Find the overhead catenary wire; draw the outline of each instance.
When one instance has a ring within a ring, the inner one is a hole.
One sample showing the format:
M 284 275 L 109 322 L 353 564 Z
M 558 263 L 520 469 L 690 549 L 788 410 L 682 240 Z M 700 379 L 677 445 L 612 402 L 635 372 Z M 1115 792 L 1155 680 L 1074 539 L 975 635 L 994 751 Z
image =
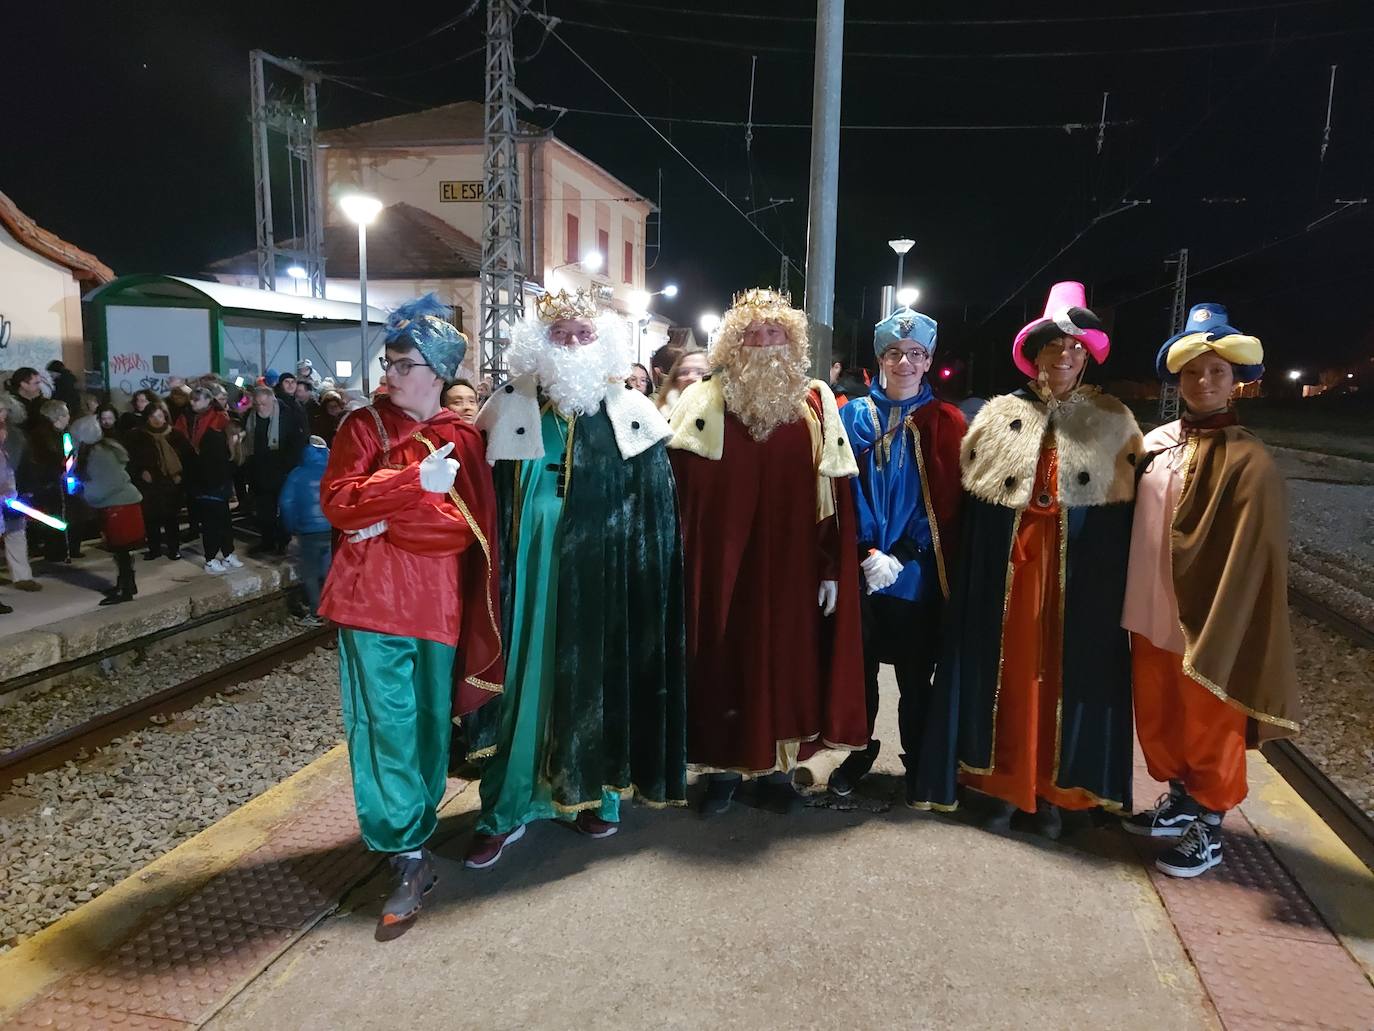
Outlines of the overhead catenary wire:
M 845 51 L 846 59 L 894 61 L 921 60 L 1026 60 L 1101 57 L 1123 58 L 1140 55 L 1210 51 L 1258 46 L 1268 47 L 1285 43 L 1333 38 L 1374 32 L 1371 27 L 1235 40 L 1226 40 L 1104 50 L 988 51 L 982 52 L 924 51 Z M 562 17 L 559 24 L 605 33 L 688 44 L 695 46 L 758 53 L 789 54 L 810 57 L 814 56 L 814 48 L 770 45 L 668 33 L 651 32 Z
M 785 255 L 783 249 L 761 228 L 701 169 L 656 126 L 646 117 L 608 80 L 569 43 L 555 27 L 550 27 L 549 34 L 623 103 L 667 146 L 679 157 L 718 195 L 734 210 L 780 255 Z M 788 264 L 800 275 L 804 275 L 803 270 L 788 258 Z M 545 16 L 532 12 L 537 19 L 546 20 Z
M 1100 14 L 1095 15 L 1010 18 L 963 19 L 937 18 L 911 19 L 846 18 L 846 26 L 915 27 L 983 27 L 1071 24 L 1124 21 L 1162 20 L 1244 14 L 1298 8 L 1308 8 L 1339 2 L 1339 0 L 1285 0 L 1276 2 L 1238 7 L 1211 8 L 1198 10 Z M 707 10 L 643 3 L 638 0 L 579 0 L 579 2 L 604 7 L 616 7 L 691 17 L 708 17 L 716 19 L 811 24 L 815 22 L 814 16 L 730 11 Z
M 395 46 L 348 58 L 299 59 L 300 63 L 313 67 L 333 66 L 363 62 L 393 55 L 425 42 L 455 27 L 475 14 L 483 0 L 473 0 L 464 11 L 417 37 Z

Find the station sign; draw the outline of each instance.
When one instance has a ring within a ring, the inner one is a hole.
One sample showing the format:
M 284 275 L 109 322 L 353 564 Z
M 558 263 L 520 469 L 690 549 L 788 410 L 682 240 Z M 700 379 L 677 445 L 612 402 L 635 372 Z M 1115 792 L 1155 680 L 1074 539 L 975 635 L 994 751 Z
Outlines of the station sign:
M 484 181 L 440 181 L 440 202 L 481 202 L 484 197 Z

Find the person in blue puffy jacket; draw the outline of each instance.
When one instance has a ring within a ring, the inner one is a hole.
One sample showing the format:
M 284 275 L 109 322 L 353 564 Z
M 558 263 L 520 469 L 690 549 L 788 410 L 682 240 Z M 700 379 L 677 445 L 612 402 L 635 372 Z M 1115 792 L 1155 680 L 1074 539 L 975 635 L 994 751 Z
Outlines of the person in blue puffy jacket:
M 323 626 L 323 620 L 317 615 L 321 590 L 330 568 L 332 553 L 332 528 L 322 513 L 320 502 L 320 484 L 329 456 L 329 449 L 322 437 L 312 435 L 302 453 L 301 461 L 287 476 L 280 495 L 280 515 L 287 532 L 297 538 L 297 575 L 306 593 L 309 609 L 305 622 L 311 626 Z

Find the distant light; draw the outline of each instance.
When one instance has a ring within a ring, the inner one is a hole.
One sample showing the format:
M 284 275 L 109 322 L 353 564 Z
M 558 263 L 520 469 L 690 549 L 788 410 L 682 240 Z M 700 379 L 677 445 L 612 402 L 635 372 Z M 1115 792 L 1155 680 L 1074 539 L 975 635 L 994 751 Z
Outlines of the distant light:
M 1298 381 L 1303 375 L 1300 370 L 1290 370 L 1287 375 L 1291 381 Z
M 904 255 L 915 245 L 915 241 L 910 239 L 903 238 L 888 241 L 888 245 L 899 255 Z
M 905 287 L 897 291 L 896 296 L 898 303 L 905 307 L 909 307 L 919 299 L 920 293 L 919 289 L 914 287 Z
M 1346 376 L 1347 379 L 1352 379 L 1354 378 L 1354 374 L 1352 373 L 1347 373 Z
M 307 278 L 308 274 L 306 270 L 301 265 L 293 265 L 287 268 L 286 273 L 291 278 L 298 280 Z
M 350 378 L 352 373 L 352 365 L 351 361 L 345 360 L 336 360 L 334 364 L 335 370 L 335 375 L 337 378 L 346 379 Z
M 941 377 L 946 379 L 951 377 L 953 374 L 953 370 L 949 367 L 943 367 L 940 371 Z
M 674 284 L 668 284 L 661 292 L 664 296 L 671 299 L 677 296 L 678 292 L 678 287 Z
M 627 297 L 627 301 L 631 312 L 641 314 L 646 313 L 650 302 L 650 294 L 642 290 L 636 290 L 630 292 Z
M 370 224 L 381 210 L 383 206 L 381 201 L 374 197 L 362 194 L 355 193 L 342 196 L 339 200 L 339 205 L 346 217 L 354 223 L 363 225 Z
M 594 251 L 583 256 L 580 263 L 588 272 L 595 272 L 601 269 L 603 266 L 605 258 L 600 252 Z
M 703 332 L 709 335 L 715 332 L 721 321 L 720 315 L 715 313 L 705 313 L 699 317 L 699 326 Z

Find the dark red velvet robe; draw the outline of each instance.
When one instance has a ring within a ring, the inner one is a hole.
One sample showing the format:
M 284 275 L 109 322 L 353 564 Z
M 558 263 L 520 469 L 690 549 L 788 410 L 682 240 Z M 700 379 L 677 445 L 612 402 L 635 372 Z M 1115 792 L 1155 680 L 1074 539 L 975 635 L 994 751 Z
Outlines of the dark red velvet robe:
M 859 579 L 852 498 L 845 482 L 832 483 L 836 514 L 816 523 L 817 483 L 810 430 L 803 419 L 781 426 L 763 442 L 755 441 L 737 418 L 726 412 L 722 458 L 715 462 L 683 450 L 669 451 L 678 486 L 684 542 L 688 669 L 688 762 L 697 767 L 758 773 L 778 768 L 778 744 L 799 741 L 801 758 L 822 747 L 861 749 L 868 739 L 859 612 Z M 816 602 L 822 580 L 838 580 L 839 594 L 836 613 L 826 618 Z

